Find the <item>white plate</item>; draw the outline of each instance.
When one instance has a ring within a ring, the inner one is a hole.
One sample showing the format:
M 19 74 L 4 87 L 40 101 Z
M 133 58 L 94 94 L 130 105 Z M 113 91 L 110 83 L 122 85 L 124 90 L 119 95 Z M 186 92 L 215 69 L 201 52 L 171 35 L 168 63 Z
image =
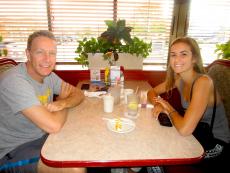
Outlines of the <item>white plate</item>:
M 115 119 L 111 119 L 107 120 L 107 125 L 108 129 L 114 132 L 119 133 L 127 133 L 133 131 L 135 128 L 135 123 L 131 120 L 126 118 L 122 118 L 118 119 L 119 118 L 113 118 Z

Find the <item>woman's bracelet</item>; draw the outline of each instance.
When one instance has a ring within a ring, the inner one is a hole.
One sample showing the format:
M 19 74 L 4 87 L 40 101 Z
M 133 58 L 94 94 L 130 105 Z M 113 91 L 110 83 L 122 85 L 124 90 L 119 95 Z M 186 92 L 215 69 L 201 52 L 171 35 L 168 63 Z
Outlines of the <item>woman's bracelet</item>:
M 178 112 L 175 110 L 171 111 L 168 115 L 169 115 L 170 118 L 171 116 L 174 112 Z

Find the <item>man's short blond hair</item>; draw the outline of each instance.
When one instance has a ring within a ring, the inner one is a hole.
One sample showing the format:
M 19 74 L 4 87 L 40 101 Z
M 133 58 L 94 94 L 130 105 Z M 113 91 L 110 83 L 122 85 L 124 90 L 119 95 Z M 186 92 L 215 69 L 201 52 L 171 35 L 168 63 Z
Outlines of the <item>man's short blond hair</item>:
M 55 41 L 56 41 L 55 37 L 52 32 L 45 30 L 39 30 L 41 31 L 36 31 L 34 32 L 30 35 L 29 36 L 27 42 L 27 49 L 30 50 L 32 45 L 33 40 L 36 38 L 41 36 L 49 38 Z

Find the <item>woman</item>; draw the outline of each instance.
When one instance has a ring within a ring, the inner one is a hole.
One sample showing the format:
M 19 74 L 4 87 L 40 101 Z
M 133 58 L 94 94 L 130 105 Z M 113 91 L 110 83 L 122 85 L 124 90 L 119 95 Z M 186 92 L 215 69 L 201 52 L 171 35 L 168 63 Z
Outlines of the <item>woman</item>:
M 148 98 L 153 105 L 154 103 L 153 115 L 156 119 L 161 112 L 167 113 L 173 124 L 180 134 L 184 136 L 191 135 L 196 128 L 199 122 L 206 122 L 210 124 L 214 103 L 214 95 L 215 91 L 213 82 L 211 78 L 207 75 L 205 73 L 203 66 L 199 47 L 197 43 L 194 39 L 187 37 L 179 38 L 172 42 L 169 52 L 169 60 L 166 78 L 166 80 L 152 89 L 148 93 Z M 222 154 L 225 144 L 229 143 L 230 139 L 230 135 L 227 120 L 222 102 L 218 93 L 216 93 L 216 113 L 213 128 L 213 134 L 216 139 L 216 145 L 210 150 L 206 152 L 205 158 L 212 158 Z M 180 93 L 181 97 L 181 101 L 182 105 L 186 110 L 184 115 L 179 114 L 172 105 L 168 102 L 160 97 L 159 95 L 166 92 L 170 94 L 170 91 L 176 87 Z

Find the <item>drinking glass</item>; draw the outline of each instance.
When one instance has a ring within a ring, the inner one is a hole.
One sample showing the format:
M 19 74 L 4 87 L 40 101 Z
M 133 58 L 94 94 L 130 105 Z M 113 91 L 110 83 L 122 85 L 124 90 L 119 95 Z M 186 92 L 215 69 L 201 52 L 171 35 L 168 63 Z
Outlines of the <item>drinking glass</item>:
M 139 99 L 137 95 L 135 94 L 131 94 L 127 96 L 127 103 L 128 101 L 127 105 L 127 109 L 128 115 L 132 116 L 136 116 L 138 111 L 138 107 Z

